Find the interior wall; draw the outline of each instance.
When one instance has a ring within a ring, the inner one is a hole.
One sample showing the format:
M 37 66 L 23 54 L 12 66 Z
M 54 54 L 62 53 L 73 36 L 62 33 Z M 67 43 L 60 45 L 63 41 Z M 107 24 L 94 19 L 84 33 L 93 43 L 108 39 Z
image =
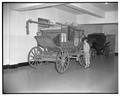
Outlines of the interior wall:
M 93 24 L 87 24 L 85 25 L 81 25 L 81 28 L 85 31 L 85 35 L 87 35 L 93 33 L 102 33 L 103 27 L 102 25 L 98 24 L 97 25 Z
M 5 4 L 3 6 L 3 43 L 4 41 L 3 46 L 3 51 L 4 49 L 3 54 L 3 59 L 4 57 L 3 63 L 8 64 L 9 64 L 9 27 L 10 29 L 9 24 L 9 11 L 10 13 L 9 9 L 9 5 Z
M 118 53 L 118 24 L 110 24 L 108 25 L 103 25 L 103 32 L 107 35 L 111 35 L 113 37 L 110 37 L 115 39 L 115 40 L 112 44 L 115 49 L 114 52 L 117 53 Z M 111 42 L 112 42 L 112 41 L 111 40 Z
M 28 53 L 31 48 L 37 45 L 36 41 L 34 37 L 35 36 L 37 31 L 38 31 L 37 26 L 36 24 L 30 24 L 29 29 L 30 27 L 30 35 L 26 35 L 26 22 L 29 18 L 30 19 L 37 21 L 39 19 L 37 18 L 42 18 L 49 19 L 54 22 L 59 22 L 63 23 L 67 22 L 71 23 L 76 21 L 75 15 L 64 11 L 58 10 L 60 9 L 50 8 L 46 9 L 36 10 L 21 12 L 16 11 L 12 10 L 13 6 L 8 3 L 3 7 L 5 7 L 4 14 L 3 13 L 4 21 L 4 29 L 3 31 L 5 39 L 4 42 L 4 65 L 9 64 L 11 64 L 10 65 L 19 63 L 23 62 L 27 62 Z M 6 50 L 7 48 L 7 52 Z M 8 27 L 5 27 L 6 26 Z M 7 40 L 8 39 L 10 40 Z
M 78 24 L 94 24 L 107 23 L 118 23 L 118 11 L 111 11 L 109 12 L 105 12 L 105 17 L 104 18 L 100 18 L 86 14 L 78 15 L 75 17 L 77 18 L 76 21 Z

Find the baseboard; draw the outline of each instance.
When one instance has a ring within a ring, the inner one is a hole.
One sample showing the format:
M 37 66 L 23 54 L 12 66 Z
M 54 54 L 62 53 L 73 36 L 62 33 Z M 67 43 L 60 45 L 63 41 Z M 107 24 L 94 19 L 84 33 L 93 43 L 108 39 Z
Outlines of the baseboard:
M 20 67 L 24 66 L 28 66 L 29 65 L 28 62 L 22 62 L 24 63 L 20 63 L 12 65 L 3 65 L 3 69 L 11 69 Z
M 27 62 L 22 62 L 24 63 L 20 63 L 11 65 L 7 64 L 9 65 L 3 65 L 3 69 L 12 69 L 24 66 L 29 66 L 29 63 Z M 53 61 L 48 61 L 49 63 L 53 63 Z M 45 62 L 47 61 L 44 61 L 45 65 L 46 63 Z
M 115 56 L 118 56 L 118 53 L 115 53 Z

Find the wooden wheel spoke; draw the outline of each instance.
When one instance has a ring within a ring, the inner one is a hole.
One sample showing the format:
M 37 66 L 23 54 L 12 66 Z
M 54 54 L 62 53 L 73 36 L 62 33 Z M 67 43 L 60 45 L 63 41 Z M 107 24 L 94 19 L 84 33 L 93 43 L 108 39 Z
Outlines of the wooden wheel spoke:
M 34 61 L 33 57 L 31 60 L 30 58 L 30 61 Z
M 35 59 L 33 58 L 35 57 L 30 58 L 32 57 L 29 58 L 30 61 Z
M 30 55 L 30 57 L 34 58 L 34 56 Z
M 31 53 L 35 56 L 35 54 L 32 49 Z
M 61 61 L 62 58 L 61 59 L 59 56 L 58 61 Z
M 64 66 L 66 69 L 68 65 L 68 63 L 65 63 Z
M 61 69 L 62 66 L 60 65 L 57 66 Z
M 64 66 L 66 67 L 68 64 L 69 63 L 65 63 Z
M 65 60 L 65 65 L 68 65 L 68 61 L 69 63 L 68 59 L 66 62 Z
M 37 52 L 35 47 L 34 52 L 35 56 L 37 56 Z
M 35 65 L 37 65 L 37 59 L 35 62 Z
M 62 66 L 62 70 L 65 71 L 66 70 L 65 66 Z
M 68 57 L 65 57 L 65 63 L 67 61 Z
M 38 66 L 40 63 L 38 60 L 37 62 Z
M 41 52 L 38 48 L 37 51 L 37 55 L 40 55 Z
M 63 67 L 61 65 L 60 69 L 61 73 L 63 71 Z
M 35 61 L 35 65 L 37 65 L 37 61 Z
M 34 62 L 36 61 L 32 61 L 31 65 L 34 65 Z
M 28 63 L 32 65 L 34 61 L 31 61 Z
M 43 61 L 38 61 L 38 64 L 41 64 L 42 62 Z
M 37 61 L 38 66 L 39 65 L 39 61 Z
M 37 47 L 36 49 L 36 53 L 38 56 L 39 51 Z
M 58 61 L 57 64 L 59 67 L 61 63 L 61 61 Z
M 61 60 L 58 60 L 57 62 L 57 66 L 61 67 Z

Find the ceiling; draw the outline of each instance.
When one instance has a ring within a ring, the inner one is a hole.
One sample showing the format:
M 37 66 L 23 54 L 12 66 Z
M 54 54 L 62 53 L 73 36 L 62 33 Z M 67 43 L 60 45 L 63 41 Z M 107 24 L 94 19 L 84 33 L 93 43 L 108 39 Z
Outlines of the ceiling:
M 105 3 L 80 3 L 81 5 L 85 4 L 89 4 L 96 8 L 96 10 L 99 9 L 104 12 L 113 11 L 118 11 L 118 3 L 107 3 L 103 2 Z M 89 14 L 88 12 L 84 12 L 86 11 L 78 8 L 75 8 L 68 5 L 73 4 L 78 4 L 76 3 L 68 3 L 70 4 L 66 4 L 58 6 L 54 6 L 55 8 L 65 11 L 69 12 L 76 15 L 84 14 L 88 13 Z M 90 7 L 91 7 L 91 6 L 90 5 Z M 91 9 L 91 11 L 92 11 L 92 10 Z
M 15 3 L 11 4 L 12 6 L 17 7 L 15 8 L 19 10 L 19 8 L 25 9 L 23 8 L 26 7 L 38 6 L 42 7 L 43 4 L 49 6 L 47 5 L 51 6 L 56 7 L 56 8 L 71 12 L 76 13 L 78 13 L 78 11 L 69 7 L 70 6 L 66 6 L 64 5 L 68 5 L 72 3 L 20 3 L 14 4 Z M 118 3 L 116 2 L 117 3 L 113 2 L 115 3 L 108 2 L 107 4 L 105 3 L 80 3 L 83 4 L 91 4 L 96 7 L 99 8 L 104 11 L 117 11 L 118 9 Z M 55 5 L 61 5 L 59 6 L 53 6 Z
M 83 12 L 81 12 L 78 10 L 73 8 L 66 5 L 61 5 L 59 6 L 55 6 L 55 8 L 65 11 L 72 13 L 76 15 L 81 14 L 83 14 Z
M 101 9 L 101 10 L 106 12 L 107 11 L 117 11 L 118 9 L 118 3 L 82 3 L 85 4 L 91 4 L 96 7 L 100 9 Z M 64 11 L 70 12 L 77 15 L 79 14 L 83 14 L 85 12 L 80 11 L 69 6 L 66 6 L 70 4 L 65 4 L 65 5 L 56 6 L 54 7 L 60 9 Z
M 17 11 L 28 11 L 40 9 L 50 8 L 53 7 L 51 8 L 56 8 L 61 10 L 69 12 L 76 15 L 83 14 L 87 14 L 99 17 L 104 17 L 104 12 L 109 11 L 117 11 L 118 9 L 118 5 L 117 1 L 116 3 L 109 3 L 111 2 L 105 3 L 106 2 L 102 3 L 89 3 L 85 2 L 87 3 L 20 3 L 22 4 L 17 3 L 16 5 L 14 4 L 12 5 L 13 9 L 15 9 Z
M 97 7 L 104 11 L 117 11 L 118 9 L 118 3 L 90 3 L 93 5 L 96 7 Z

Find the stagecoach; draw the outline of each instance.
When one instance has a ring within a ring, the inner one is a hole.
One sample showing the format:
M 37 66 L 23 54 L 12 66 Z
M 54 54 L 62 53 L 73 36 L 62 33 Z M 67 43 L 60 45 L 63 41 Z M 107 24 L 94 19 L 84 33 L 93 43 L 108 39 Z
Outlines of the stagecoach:
M 84 66 L 84 60 L 83 43 L 82 41 L 84 37 L 84 30 L 80 30 L 82 29 L 76 27 L 76 26 L 71 25 L 63 24 L 58 23 L 52 24 L 48 22 L 46 23 L 47 22 L 42 23 L 37 21 L 29 20 L 26 23 L 27 34 L 29 34 L 29 25 L 30 23 L 34 23 L 38 25 L 39 26 L 39 30 L 36 35 L 35 38 L 37 42 L 37 46 L 36 46 L 32 48 L 31 49 L 28 54 L 28 61 L 30 66 L 36 68 L 38 64 L 40 65 L 47 61 L 54 61 L 55 63 L 55 67 L 58 73 L 64 73 L 69 67 L 69 63 L 71 58 L 77 59 L 76 60 L 78 63 L 79 61 L 79 64 Z

